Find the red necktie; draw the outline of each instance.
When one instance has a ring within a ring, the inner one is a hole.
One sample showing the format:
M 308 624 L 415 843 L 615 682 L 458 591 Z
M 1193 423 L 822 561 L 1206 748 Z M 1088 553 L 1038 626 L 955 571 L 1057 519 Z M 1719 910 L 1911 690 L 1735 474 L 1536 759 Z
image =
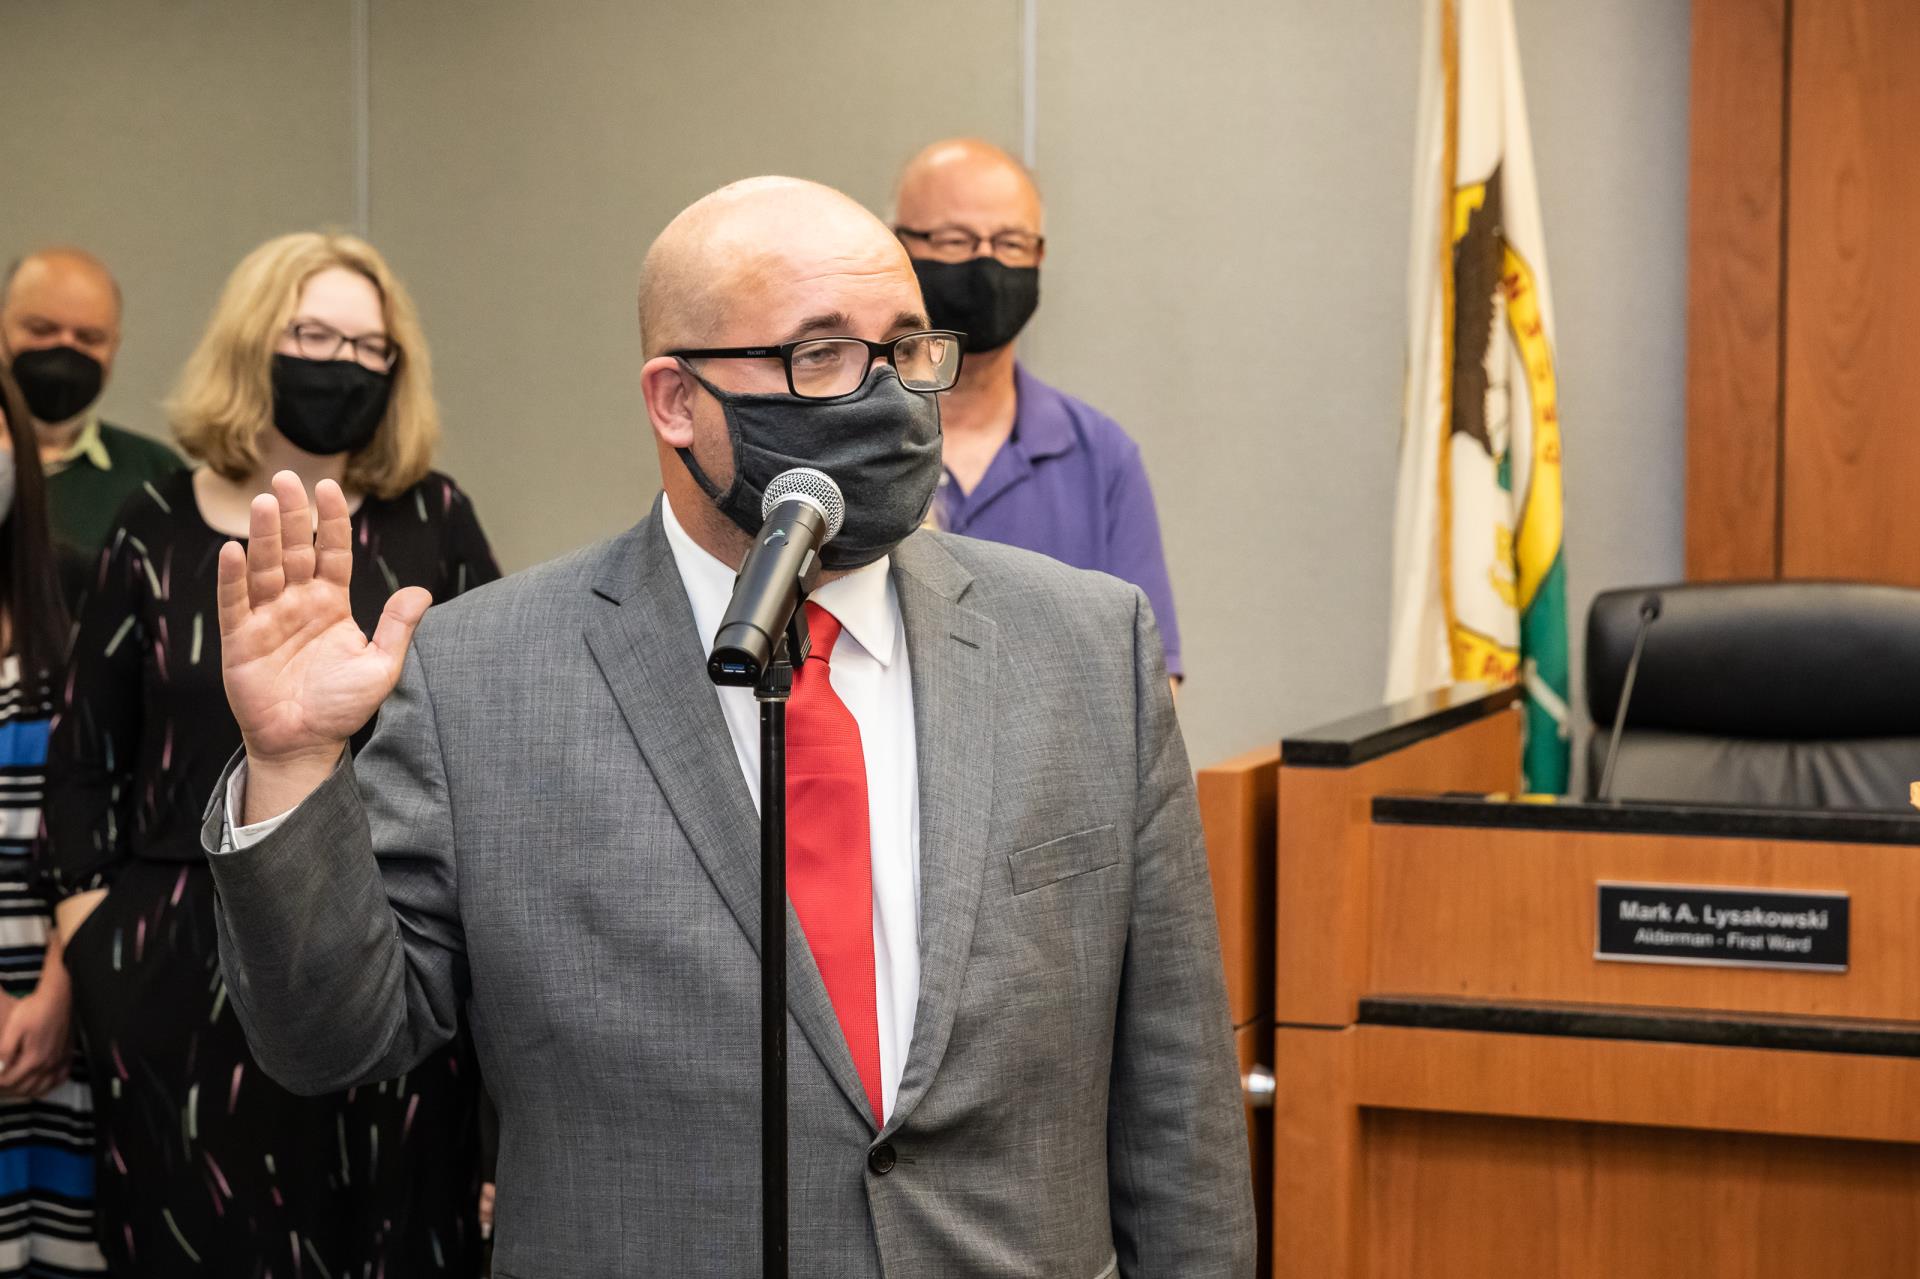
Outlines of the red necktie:
M 787 715 L 787 892 L 834 1008 L 878 1124 L 884 1119 L 877 1026 L 871 855 L 867 777 L 858 723 L 830 686 L 829 659 L 842 630 L 839 621 L 816 604 L 805 604 L 811 639 L 810 656 L 796 672 Z

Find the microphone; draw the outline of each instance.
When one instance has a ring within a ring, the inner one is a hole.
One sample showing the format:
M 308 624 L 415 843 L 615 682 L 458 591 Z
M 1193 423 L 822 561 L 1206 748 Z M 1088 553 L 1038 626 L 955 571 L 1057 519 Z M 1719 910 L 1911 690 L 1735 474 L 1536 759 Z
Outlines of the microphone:
M 1610 738 L 1597 800 L 1609 799 L 1616 758 L 1647 635 L 1651 625 L 1660 616 L 1662 603 L 1660 594 L 1650 592 L 1642 598 L 1639 610 L 1640 621 L 1634 645 L 1625 673 L 1622 690 Z
M 800 467 L 781 472 L 767 485 L 762 503 L 763 525 L 743 563 L 717 633 L 707 667 L 710 678 L 716 685 L 758 685 L 802 599 L 801 583 L 815 568 L 818 550 L 840 532 L 845 518 L 845 501 L 837 485 L 827 474 L 812 468 Z M 805 658 L 803 652 L 790 655 L 795 665 Z

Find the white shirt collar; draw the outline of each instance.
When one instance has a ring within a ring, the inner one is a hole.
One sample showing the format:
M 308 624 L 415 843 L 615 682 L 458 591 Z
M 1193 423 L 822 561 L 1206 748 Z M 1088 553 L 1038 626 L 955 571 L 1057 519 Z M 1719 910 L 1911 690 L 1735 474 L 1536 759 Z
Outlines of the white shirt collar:
M 817 589 L 809 598 L 840 621 L 844 631 L 884 668 L 892 664 L 899 625 L 899 606 L 890 575 L 890 557 L 885 557 Z M 663 527 L 699 631 L 703 650 L 709 652 L 732 593 L 737 571 L 696 543 L 680 523 L 664 493 L 661 500 Z

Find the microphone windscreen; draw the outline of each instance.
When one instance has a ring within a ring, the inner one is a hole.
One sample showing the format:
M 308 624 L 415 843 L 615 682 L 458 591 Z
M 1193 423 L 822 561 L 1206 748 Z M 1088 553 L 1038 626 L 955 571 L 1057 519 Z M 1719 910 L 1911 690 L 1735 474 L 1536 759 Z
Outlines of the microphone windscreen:
M 762 504 L 762 519 L 767 519 L 781 502 L 797 496 L 817 508 L 827 523 L 822 545 L 837 536 L 843 526 L 846 512 L 845 500 L 835 481 L 823 472 L 811 467 L 795 467 L 780 473 L 767 485 Z

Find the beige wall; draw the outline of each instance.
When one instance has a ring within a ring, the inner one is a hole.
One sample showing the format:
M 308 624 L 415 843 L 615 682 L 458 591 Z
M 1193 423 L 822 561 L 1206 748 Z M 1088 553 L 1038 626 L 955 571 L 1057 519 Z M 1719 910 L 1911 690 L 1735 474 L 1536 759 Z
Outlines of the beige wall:
M 872 0 L 833 0 L 797 5 L 731 0 L 682 5 L 612 3 L 561 9 L 541 4 L 411 0 L 376 5 L 373 30 L 372 232 L 416 289 L 435 349 L 449 436 L 445 463 L 469 487 L 504 559 L 521 566 L 629 525 L 652 499 L 659 473 L 640 395 L 635 291 L 639 262 L 652 235 L 683 206 L 726 181 L 758 172 L 788 172 L 829 182 L 868 202 L 883 202 L 898 165 L 930 133 L 968 129 L 1016 143 L 1020 120 L 1017 0 L 968 4 L 975 19 L 954 31 L 934 19 L 945 7 L 906 5 L 884 22 Z M 935 47 L 958 73 L 932 77 L 903 51 Z M 759 37 L 747 43 L 728 38 L 749 28 Z
M 53 240 L 79 243 L 107 258 L 122 282 L 126 300 L 123 348 L 102 406 L 108 417 L 131 427 L 165 434 L 160 405 L 234 263 L 258 242 L 284 231 L 323 223 L 346 224 L 353 215 L 354 153 L 350 128 L 351 42 L 347 0 L 266 6 L 207 0 L 80 2 L 5 0 L 0 7 L 0 261 L 11 262 L 26 248 Z
M 132 425 L 160 429 L 154 408 L 227 268 L 259 238 L 298 226 L 352 223 L 362 178 L 370 194 L 370 232 L 411 283 L 425 312 L 450 431 L 444 464 L 471 490 L 505 564 L 517 568 L 630 523 L 658 481 L 634 380 L 633 276 L 647 240 L 675 209 L 726 179 L 772 169 L 824 179 L 881 208 L 893 170 L 920 141 L 965 130 L 1017 147 L 1031 124 L 1050 208 L 1045 300 L 1023 353 L 1038 372 L 1114 413 L 1141 441 L 1158 493 L 1192 676 L 1181 709 L 1195 760 L 1211 759 L 1376 700 L 1382 683 L 1419 14 L 1418 0 L 1230 0 L 1199 6 L 1144 0 L 959 0 L 947 6 L 861 3 L 535 4 L 522 0 L 316 0 L 297 6 L 103 0 L 0 3 L 9 106 L 0 141 L 0 253 L 46 238 L 77 238 L 112 257 L 129 287 L 129 348 L 108 407 Z M 1525 0 L 1518 4 L 1560 330 L 1575 634 L 1595 588 L 1680 574 L 1687 6 L 1674 0 Z M 1037 15 L 1032 115 L 1022 94 L 1023 17 Z M 368 96 L 356 91 L 355 13 L 369 15 Z M 370 122 L 364 166 L 356 140 L 356 104 Z
M 1275 0 L 1195 6 L 1144 0 L 1039 0 L 1038 166 L 1051 201 L 1045 303 L 1025 353 L 1041 372 L 1101 403 L 1139 437 L 1157 490 L 1192 678 L 1180 706 L 1196 763 L 1377 702 L 1384 684 L 1393 507 L 1403 365 L 1419 18 L 1419 0 Z M 1689 7 L 1674 0 L 1515 0 L 1556 306 L 1566 459 L 1571 630 L 1577 669 L 1587 604 L 1597 589 L 1682 576 L 1684 271 Z

